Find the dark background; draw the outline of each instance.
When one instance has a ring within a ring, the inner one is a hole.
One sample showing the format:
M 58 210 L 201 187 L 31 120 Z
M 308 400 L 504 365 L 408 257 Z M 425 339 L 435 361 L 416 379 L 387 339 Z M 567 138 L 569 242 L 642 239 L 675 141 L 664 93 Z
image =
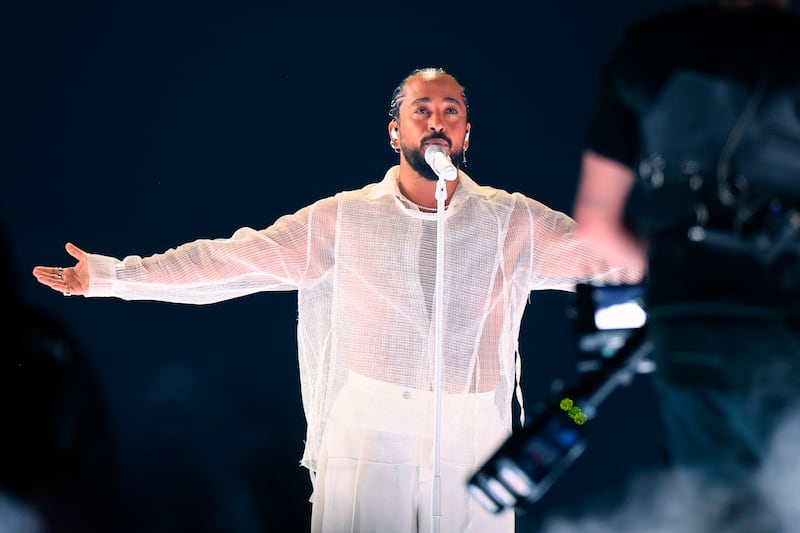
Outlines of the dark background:
M 0 10 L 2 48 L 0 213 L 12 250 L 11 274 L 24 301 L 51 314 L 71 331 L 101 391 L 126 520 L 136 531 L 257 533 L 268 531 L 304 531 L 308 528 L 310 481 L 300 464 L 305 428 L 300 396 L 295 340 L 296 304 L 295 293 L 265 293 L 207 306 L 64 297 L 36 283 L 30 272 L 34 265 L 73 265 L 62 246 L 68 240 L 88 251 L 115 256 L 152 254 L 197 238 L 228 236 L 241 226 L 264 228 L 281 215 L 336 192 L 379 180 L 397 157 L 387 144 L 388 103 L 395 85 L 416 66 L 443 66 L 466 85 L 472 125 L 468 172 L 480 183 L 522 192 L 569 213 L 577 179 L 582 135 L 600 68 L 632 20 L 685 3 L 676 0 L 531 4 L 528 15 L 516 10 L 491 14 L 459 5 L 397 4 L 392 12 L 355 16 L 224 3 L 96 5 L 13 0 Z M 646 376 L 615 392 L 599 412 L 588 450 L 534 509 L 519 517 L 519 531 L 539 531 L 541 517 L 564 510 L 575 516 L 600 506 L 620 505 L 627 478 L 659 462 L 659 436 Z M 570 293 L 533 293 L 520 340 L 527 407 L 548 396 L 554 379 L 574 379 L 575 341 L 567 313 Z

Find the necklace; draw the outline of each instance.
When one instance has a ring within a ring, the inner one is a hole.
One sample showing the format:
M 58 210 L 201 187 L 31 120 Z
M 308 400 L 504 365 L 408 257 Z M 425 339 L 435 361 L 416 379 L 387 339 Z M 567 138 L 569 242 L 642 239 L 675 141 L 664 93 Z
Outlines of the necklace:
M 426 213 L 436 213 L 439 209 L 436 207 L 429 207 L 423 206 L 414 202 L 407 198 L 402 197 L 403 201 L 407 203 L 411 207 L 415 208 L 421 212 Z M 447 209 L 448 205 L 445 205 L 445 210 Z

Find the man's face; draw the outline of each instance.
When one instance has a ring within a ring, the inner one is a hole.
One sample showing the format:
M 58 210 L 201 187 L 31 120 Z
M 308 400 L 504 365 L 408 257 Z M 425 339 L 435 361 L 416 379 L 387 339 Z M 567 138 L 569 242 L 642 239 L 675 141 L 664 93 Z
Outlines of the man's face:
M 465 145 L 465 138 L 468 127 L 466 105 L 461 94 L 461 87 L 451 76 L 439 74 L 434 76 L 418 75 L 410 79 L 405 86 L 405 95 L 399 107 L 400 117 L 397 130 L 402 158 L 421 176 L 432 181 L 437 181 L 438 177 L 424 159 L 425 150 L 431 145 L 438 144 L 449 154 L 454 165 L 459 167 L 462 162 Z

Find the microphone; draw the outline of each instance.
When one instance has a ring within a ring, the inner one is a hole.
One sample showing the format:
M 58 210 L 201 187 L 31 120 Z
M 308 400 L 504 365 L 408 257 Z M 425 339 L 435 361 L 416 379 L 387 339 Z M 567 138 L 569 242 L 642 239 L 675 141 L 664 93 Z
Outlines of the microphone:
M 439 177 L 449 181 L 455 180 L 457 176 L 457 170 L 450 158 L 446 153 L 443 147 L 439 145 L 431 145 L 426 149 L 424 157 L 426 162 L 434 171 Z

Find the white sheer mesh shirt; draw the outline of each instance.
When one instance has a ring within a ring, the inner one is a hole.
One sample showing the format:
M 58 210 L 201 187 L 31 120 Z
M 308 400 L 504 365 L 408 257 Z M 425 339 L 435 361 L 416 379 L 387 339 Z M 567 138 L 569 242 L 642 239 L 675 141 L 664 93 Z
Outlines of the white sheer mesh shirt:
M 436 251 L 436 214 L 422 212 L 402 196 L 397 185 L 398 166 L 390 168 L 382 181 L 326 198 L 281 218 L 265 229 L 239 228 L 230 238 L 200 239 L 149 257 L 131 256 L 121 259 L 89 253 L 90 284 L 87 297 L 112 296 L 127 300 L 152 300 L 203 305 L 262 291 L 298 290 L 297 342 L 303 406 L 308 426 L 302 464 L 315 472 L 327 414 L 349 372 L 415 389 L 432 390 L 435 352 L 433 311 Z M 524 310 L 531 290 L 574 290 L 576 282 L 633 282 L 642 275 L 610 268 L 575 238 L 573 219 L 521 194 L 478 185 L 465 173 L 459 170 L 459 184 L 445 212 L 442 390 L 449 395 L 494 391 L 498 412 L 508 432 L 512 426 L 512 395 L 518 390 L 519 370 L 518 336 Z

